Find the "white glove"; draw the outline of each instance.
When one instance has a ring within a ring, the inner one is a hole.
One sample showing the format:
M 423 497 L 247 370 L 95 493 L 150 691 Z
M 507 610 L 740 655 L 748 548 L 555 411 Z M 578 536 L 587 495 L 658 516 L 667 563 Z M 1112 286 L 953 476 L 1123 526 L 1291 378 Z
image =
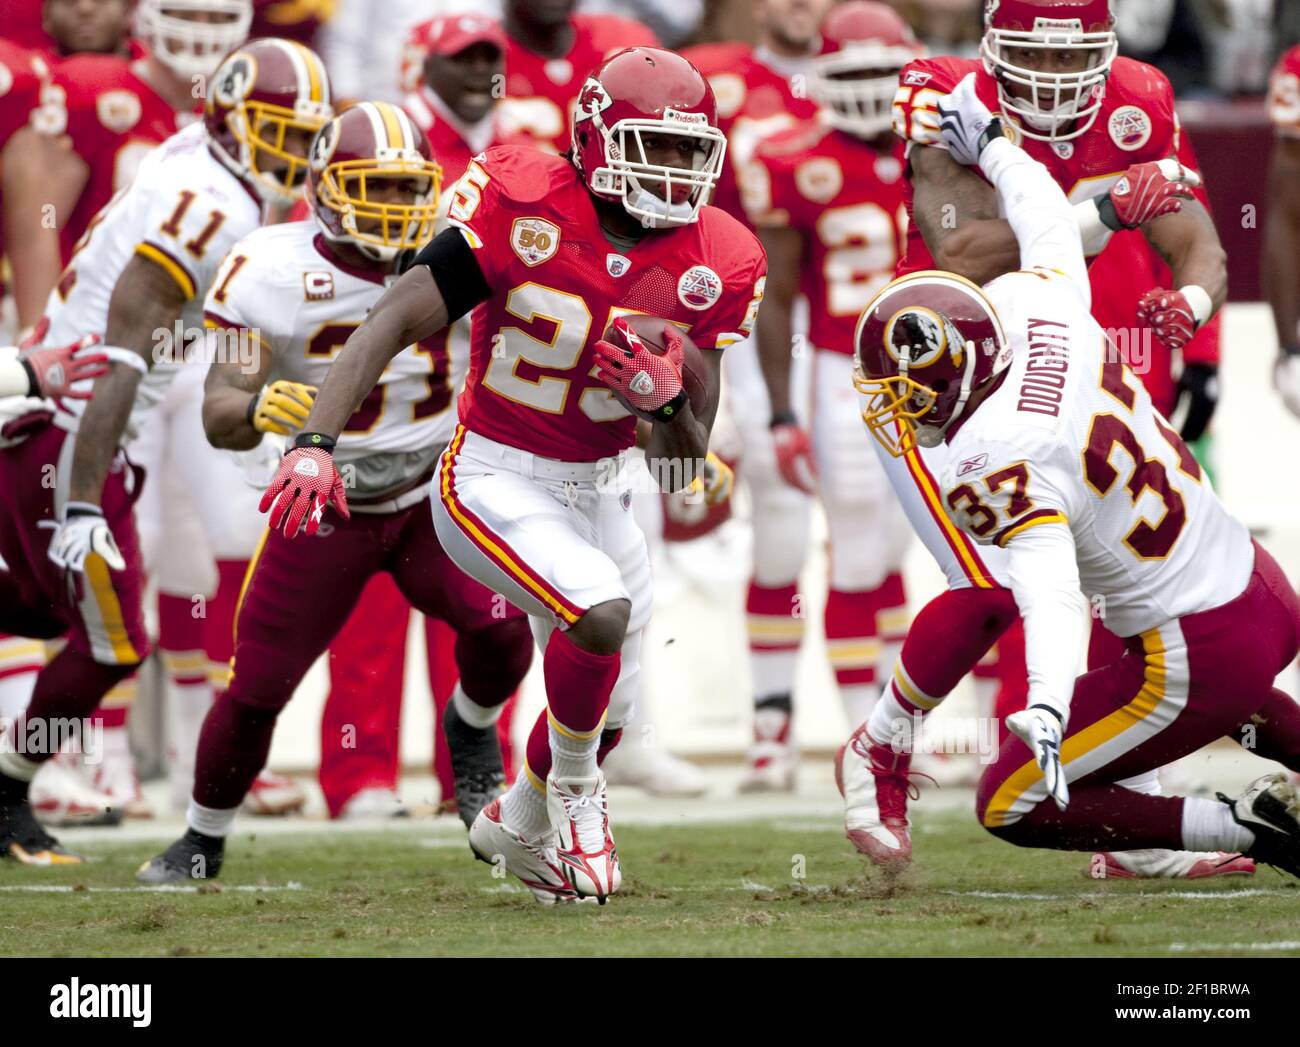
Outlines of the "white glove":
M 93 553 L 99 555 L 111 570 L 124 570 L 126 565 L 100 508 L 91 504 L 72 502 L 65 507 L 64 518 L 57 528 L 48 549 L 48 557 L 63 571 L 83 573 L 87 556 Z
M 969 73 L 953 91 L 939 99 L 936 106 L 940 119 L 941 142 L 957 162 L 968 166 L 978 164 L 980 155 L 989 142 L 1003 135 L 1001 122 L 976 95 L 976 73 Z
M 1300 348 L 1285 350 L 1278 356 L 1275 364 L 1273 377 L 1275 387 L 1279 393 L 1284 404 L 1293 415 L 1300 419 Z
M 1069 792 L 1060 757 L 1060 745 L 1062 734 L 1062 727 L 1055 715 L 1040 708 L 1029 708 L 1010 715 L 1006 720 L 1007 728 L 1025 743 L 1033 753 L 1038 767 L 1042 770 L 1049 793 L 1059 809 L 1064 810 L 1069 803 Z

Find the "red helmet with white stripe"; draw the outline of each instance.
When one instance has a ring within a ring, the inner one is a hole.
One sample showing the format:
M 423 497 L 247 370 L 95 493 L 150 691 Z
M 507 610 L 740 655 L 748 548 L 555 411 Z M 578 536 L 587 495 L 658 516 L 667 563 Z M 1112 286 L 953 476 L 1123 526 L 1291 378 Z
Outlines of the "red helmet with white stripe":
M 250 42 L 227 56 L 211 79 L 205 106 L 204 121 L 215 156 L 228 168 L 251 185 L 264 200 L 297 200 L 306 176 L 308 151 L 313 137 L 333 115 L 328 77 L 321 59 L 312 50 L 293 41 L 271 38 Z
M 709 82 L 688 60 L 669 50 L 636 46 L 617 53 L 589 75 L 574 107 L 571 157 L 594 195 L 621 201 L 628 212 L 649 228 L 686 225 L 696 221 L 720 175 L 727 141 L 716 125 L 716 104 Z M 646 151 L 646 140 L 652 137 L 692 142 L 688 167 L 652 162 Z
M 898 87 L 898 73 L 905 64 L 926 54 L 923 46 L 916 39 L 907 23 L 888 5 L 868 0 L 850 0 L 833 8 L 821 26 L 822 53 L 813 60 L 809 92 L 823 109 L 828 124 L 865 139 L 890 131 L 892 121 L 892 103 Z
M 311 151 L 307 198 L 325 237 L 332 242 L 350 244 L 367 257 L 380 262 L 389 262 L 402 250 L 419 248 L 432 237 L 436 220 L 442 173 L 425 135 L 401 108 L 386 102 L 364 102 L 351 107 L 325 125 L 315 139 Z
M 986 69 L 997 79 L 1002 113 L 1015 121 L 1027 137 L 1045 141 L 1067 141 L 1085 133 L 1094 121 L 1102 103 L 1105 84 L 1118 49 L 1110 0 L 986 0 L 985 31 L 980 52 Z M 1060 72 L 1052 63 L 1058 62 L 1065 70 Z
M 1004 371 L 1011 361 L 1011 350 L 993 306 L 978 286 L 954 273 L 922 270 L 893 280 L 869 303 L 858 322 L 855 337 L 855 387 L 867 398 L 862 417 L 875 438 L 895 457 L 904 455 L 918 444 L 930 448 L 941 443 L 947 430 L 962 415 L 970 395 Z

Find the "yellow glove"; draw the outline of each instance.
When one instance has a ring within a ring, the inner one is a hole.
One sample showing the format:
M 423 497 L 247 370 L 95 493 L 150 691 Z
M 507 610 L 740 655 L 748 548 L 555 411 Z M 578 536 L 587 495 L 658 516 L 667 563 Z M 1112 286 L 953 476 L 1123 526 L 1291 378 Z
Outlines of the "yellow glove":
M 702 475 L 695 478 L 688 489 L 688 493 L 697 497 L 702 493 L 706 504 L 710 506 L 720 505 L 730 498 L 734 485 L 734 472 L 730 466 L 713 452 L 709 451 L 705 459 Z
M 250 401 L 248 419 L 251 425 L 260 432 L 287 435 L 302 427 L 309 413 L 318 388 L 286 380 L 279 380 L 263 388 L 257 399 Z

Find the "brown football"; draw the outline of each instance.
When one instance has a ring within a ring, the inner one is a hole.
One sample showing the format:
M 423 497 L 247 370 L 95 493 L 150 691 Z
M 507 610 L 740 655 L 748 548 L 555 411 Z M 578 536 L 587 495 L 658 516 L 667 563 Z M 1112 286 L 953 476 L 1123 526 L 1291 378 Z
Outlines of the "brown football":
M 703 354 L 684 330 L 682 334 L 683 346 L 682 381 L 691 403 L 693 414 L 701 416 L 717 399 L 718 391 L 703 358 Z M 671 325 L 669 321 L 648 315 L 631 315 L 624 318 L 647 346 L 658 355 L 663 355 L 665 349 L 664 330 Z M 612 324 L 604 334 L 604 339 L 616 345 L 626 347 L 625 342 Z

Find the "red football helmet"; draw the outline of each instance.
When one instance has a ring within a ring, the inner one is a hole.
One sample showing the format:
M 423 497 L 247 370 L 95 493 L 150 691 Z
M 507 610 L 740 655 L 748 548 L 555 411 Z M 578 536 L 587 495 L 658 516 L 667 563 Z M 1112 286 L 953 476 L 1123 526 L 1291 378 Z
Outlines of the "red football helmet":
M 1107 78 L 1118 49 L 1110 0 L 986 0 L 985 32 L 980 51 L 986 69 L 997 79 L 1002 113 L 1014 120 L 1027 137 L 1044 141 L 1067 141 L 1085 133 L 1094 121 L 1102 103 Z M 1048 68 L 1052 51 L 1075 51 L 1083 54 L 1084 68 L 1074 72 L 1054 72 Z M 1011 61 L 1006 55 L 1009 48 L 1031 48 L 1042 54 L 1042 60 L 1033 67 Z M 1026 97 L 1016 96 L 1012 87 L 1021 87 Z
M 891 129 L 893 100 L 898 87 L 898 73 L 904 65 L 926 53 L 908 25 L 890 6 L 867 0 L 851 0 L 832 9 L 821 27 L 822 53 L 811 63 L 810 94 L 822 107 L 830 125 L 866 140 Z
M 252 41 L 226 57 L 212 78 L 205 105 L 205 125 L 215 155 L 236 175 L 250 184 L 264 200 L 297 200 L 306 176 L 308 151 L 312 138 L 333 115 L 328 78 L 322 61 L 311 49 L 293 41 L 271 38 Z
M 401 108 L 386 102 L 364 102 L 351 107 L 325 125 L 313 141 L 309 166 L 307 198 L 325 237 L 333 243 L 347 243 L 377 262 L 390 262 L 400 251 L 422 247 L 433 235 L 443 174 L 422 131 Z
M 896 279 L 879 292 L 860 317 L 855 334 L 855 387 L 868 398 L 862 416 L 872 434 L 895 458 L 909 452 L 916 446 L 937 447 L 950 425 L 960 417 L 971 394 L 1005 370 L 1011 360 L 1011 350 L 992 305 L 977 285 L 953 273 L 921 270 Z
M 618 52 L 589 76 L 577 100 L 573 116 L 572 157 L 592 194 L 618 201 L 648 229 L 684 225 L 695 222 L 720 174 L 727 141 L 716 125 L 716 107 L 713 92 L 704 76 L 686 59 L 673 52 L 651 47 L 635 47 Z M 684 168 L 649 162 L 642 139 L 646 135 L 693 139 L 696 145 L 691 167 Z

